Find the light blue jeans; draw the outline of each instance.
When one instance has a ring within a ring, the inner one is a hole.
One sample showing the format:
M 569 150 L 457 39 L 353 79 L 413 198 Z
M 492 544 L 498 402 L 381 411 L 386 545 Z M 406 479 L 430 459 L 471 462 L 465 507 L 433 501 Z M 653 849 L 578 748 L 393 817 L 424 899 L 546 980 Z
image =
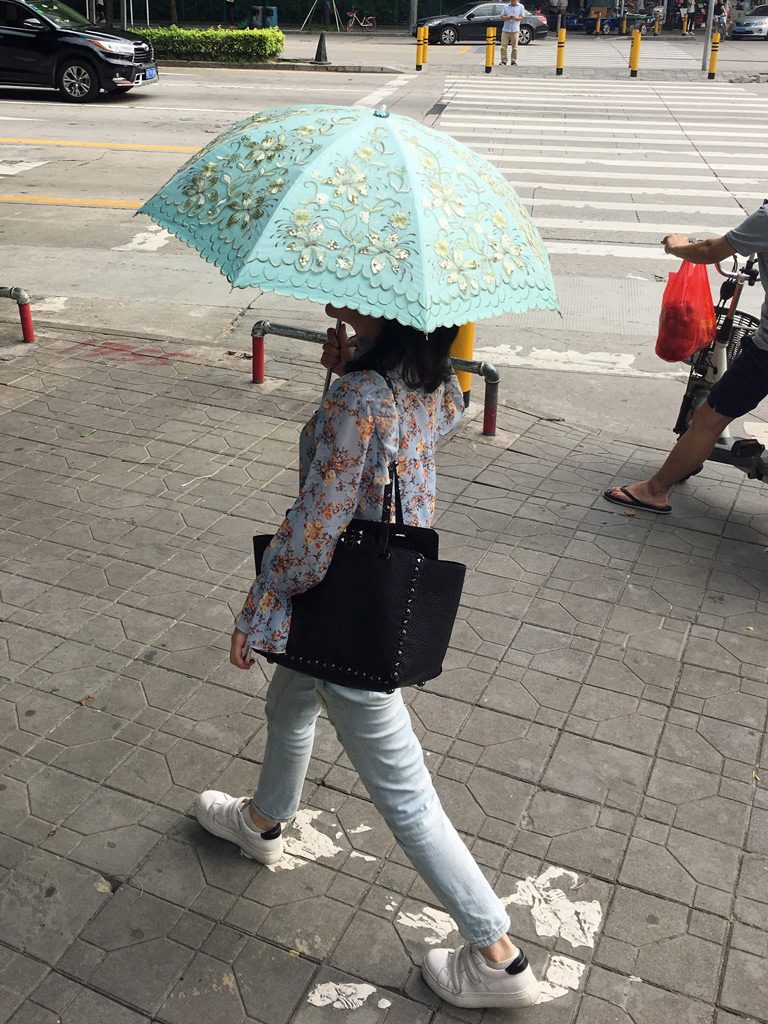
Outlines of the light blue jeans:
M 377 808 L 410 861 L 454 921 L 466 941 L 485 948 L 506 934 L 511 924 L 503 906 L 446 815 L 435 790 L 399 689 L 390 695 L 341 687 L 277 666 L 268 690 L 266 708 L 268 736 L 263 766 L 253 801 L 255 811 L 270 820 L 288 821 L 296 814 L 312 750 L 316 721 L 323 705 L 340 741 Z

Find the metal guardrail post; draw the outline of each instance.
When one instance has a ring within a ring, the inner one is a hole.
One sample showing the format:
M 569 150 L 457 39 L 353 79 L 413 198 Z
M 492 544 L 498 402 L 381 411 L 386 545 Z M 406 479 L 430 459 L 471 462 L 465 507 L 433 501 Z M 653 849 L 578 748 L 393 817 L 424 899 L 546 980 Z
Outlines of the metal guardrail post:
M 500 376 L 498 370 L 491 364 L 483 361 L 467 360 L 452 358 L 454 369 L 459 372 L 473 373 L 482 376 L 485 381 L 485 390 L 483 416 L 483 428 L 482 432 L 484 436 L 495 436 L 496 432 Z
M 251 332 L 253 351 L 252 383 L 264 383 L 264 343 L 266 335 L 271 334 L 323 345 L 327 339 L 326 333 L 274 323 L 267 320 L 254 322 Z M 451 358 L 455 371 L 475 374 L 484 377 L 485 387 L 483 413 L 483 436 L 496 436 L 500 374 L 493 364 L 483 361 Z M 257 357 L 259 361 L 258 372 L 256 365 Z
M 24 290 L 19 287 L 5 288 L 7 287 L 0 287 L 0 297 L 9 298 L 16 302 L 18 306 L 22 330 L 22 335 L 24 343 L 33 343 L 36 339 L 30 306 L 30 297 Z

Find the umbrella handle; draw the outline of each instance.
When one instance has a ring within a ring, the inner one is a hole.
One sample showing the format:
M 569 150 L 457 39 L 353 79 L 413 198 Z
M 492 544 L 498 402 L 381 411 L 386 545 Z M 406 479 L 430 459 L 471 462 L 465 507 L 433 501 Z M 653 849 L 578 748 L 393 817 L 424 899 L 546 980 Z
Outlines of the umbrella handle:
M 332 370 L 329 368 L 326 375 L 323 391 L 323 396 L 327 393 L 330 387 L 332 379 Z M 342 320 L 337 320 L 335 329 L 337 333 L 342 324 Z

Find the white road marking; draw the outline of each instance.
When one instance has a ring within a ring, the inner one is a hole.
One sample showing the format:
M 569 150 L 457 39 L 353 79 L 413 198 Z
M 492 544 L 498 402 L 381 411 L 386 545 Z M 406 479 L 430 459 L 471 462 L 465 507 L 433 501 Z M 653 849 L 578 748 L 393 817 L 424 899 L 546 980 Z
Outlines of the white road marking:
M 284 845 L 285 853 L 282 859 L 274 865 L 266 865 L 270 871 L 293 870 L 302 866 L 309 861 L 333 857 L 342 852 L 342 848 L 335 845 L 331 839 L 312 825 L 313 821 L 322 816 L 322 811 L 305 808 L 298 811 L 291 828 L 285 835 Z M 293 835 L 294 831 L 298 831 L 299 835 Z
M 571 153 L 582 154 L 609 154 L 615 156 L 632 156 L 645 154 L 646 150 L 643 143 L 634 143 L 630 140 L 621 140 L 621 146 L 580 146 L 581 140 L 564 140 L 559 143 L 540 141 L 524 144 L 516 140 L 507 144 L 496 139 L 486 144 L 492 151 L 501 153 L 509 150 L 513 152 L 549 153 L 559 155 L 561 159 L 570 157 Z M 676 157 L 699 156 L 700 151 L 688 142 L 682 141 L 678 143 L 671 142 L 668 144 L 677 148 L 647 151 L 653 156 L 667 155 Z M 720 156 L 730 159 L 734 153 L 709 153 L 707 157 Z
M 399 76 L 386 85 L 372 92 L 355 102 L 354 106 L 368 106 L 373 107 L 381 104 L 394 93 L 413 80 L 414 75 Z
M 744 429 L 748 435 L 755 438 L 768 447 L 768 423 L 755 421 L 744 421 Z
M 768 110 L 768 102 L 760 100 L 750 102 L 740 97 L 737 108 L 725 98 L 720 101 L 708 98 L 706 112 L 697 113 L 690 110 L 690 98 L 677 102 L 659 97 L 649 96 L 645 98 L 633 99 L 619 98 L 611 105 L 612 117 L 623 111 L 636 112 L 642 111 L 671 113 L 677 119 L 688 121 L 695 117 L 705 120 L 709 117 L 709 112 L 725 112 L 748 121 L 750 113 L 763 114 Z M 545 90 L 525 90 L 526 101 L 533 99 L 544 101 L 556 99 L 558 112 L 574 109 L 587 114 L 593 106 L 596 111 L 605 110 L 605 94 L 586 94 L 571 96 Z M 481 87 L 443 96 L 442 101 L 450 101 L 451 105 L 461 107 L 484 99 L 491 107 L 498 107 L 520 98 L 522 83 L 516 83 L 517 89 L 494 88 L 492 97 Z
M 530 907 L 537 935 L 562 938 L 575 948 L 582 946 L 593 947 L 596 934 L 602 921 L 602 909 L 599 901 L 571 901 L 564 891 L 552 885 L 557 880 L 562 879 L 569 888 L 578 885 L 580 877 L 574 872 L 553 865 L 537 877 L 530 876 L 517 883 L 516 893 L 502 900 L 504 906 L 515 905 Z
M 308 994 L 307 1002 L 318 1007 L 330 1007 L 346 1010 L 356 1010 L 363 1006 L 367 999 L 377 991 L 374 986 L 364 983 L 346 983 L 326 982 L 317 986 Z
M 548 966 L 544 979 L 539 984 L 539 993 L 536 1004 L 548 1002 L 568 994 L 569 991 L 577 991 L 587 965 L 571 958 L 559 955 L 553 955 Z
M 131 251 L 148 252 L 157 251 L 171 241 L 173 236 L 165 230 L 156 225 L 150 225 L 146 231 L 139 232 L 127 243 L 123 245 L 112 247 L 111 251 Z
M 45 120 L 41 118 L 34 118 L 17 116 L 9 115 L 0 115 L 0 120 L 7 121 L 39 122 Z
M 475 350 L 475 358 L 487 361 L 495 365 L 569 373 L 584 373 L 592 375 L 609 375 L 630 378 L 668 380 L 684 380 L 687 373 L 685 369 L 662 371 L 645 371 L 634 368 L 634 355 L 605 352 L 586 353 L 573 350 L 562 351 L 532 348 L 526 352 L 522 346 L 501 345 L 491 348 L 480 348 Z
M 677 140 L 691 144 L 693 132 L 684 133 L 679 128 L 638 130 L 634 128 L 620 128 L 606 127 L 604 121 L 602 127 L 584 127 L 573 124 L 532 119 L 532 123 L 515 123 L 515 138 L 532 139 L 549 134 L 575 133 L 585 137 L 575 140 L 581 142 L 591 140 L 605 142 L 605 135 L 621 136 L 621 142 L 635 141 L 639 144 L 669 145 Z M 452 115 L 441 120 L 438 130 L 443 131 L 457 137 L 481 140 L 485 139 L 498 140 L 498 131 L 476 130 L 466 132 L 467 122 Z M 735 149 L 768 149 L 768 142 L 754 141 L 735 140 L 728 145 Z M 657 139 L 659 135 L 675 136 L 676 138 Z M 706 139 L 702 139 L 699 148 L 708 144 Z M 628 134 L 634 136 L 634 140 L 625 138 Z M 757 138 L 766 138 L 762 132 Z M 468 120 L 477 123 L 477 118 Z M 717 144 L 722 145 L 721 139 Z
M 693 84 L 676 81 L 659 80 L 651 82 L 638 82 L 627 80 L 610 81 L 611 96 L 620 94 L 633 95 L 647 93 L 663 95 L 668 94 L 674 98 L 712 96 L 721 93 L 742 97 L 753 98 L 755 94 L 747 92 L 742 86 L 724 82 L 702 83 Z M 525 79 L 516 79 L 513 84 L 498 80 L 498 88 L 506 87 L 518 96 L 527 89 L 549 89 L 555 96 L 562 95 L 562 84 L 555 83 L 550 77 L 532 77 Z M 591 93 L 605 96 L 605 88 L 588 81 L 569 80 L 568 88 L 571 93 Z M 485 80 L 475 77 L 457 76 L 446 79 L 446 88 L 456 84 L 480 86 Z M 485 86 L 497 90 L 497 80 Z
M 634 221 L 588 220 L 573 218 L 552 218 L 535 214 L 534 219 L 537 227 L 561 228 L 566 230 L 574 228 L 582 230 L 621 232 L 626 234 L 639 233 L 656 233 L 660 239 L 671 231 L 668 224 L 645 223 Z M 697 224 L 680 224 L 675 221 L 675 232 L 691 236 L 710 230 L 703 220 Z
M 724 199 L 733 197 L 742 198 L 763 198 L 763 192 L 751 192 L 739 190 L 730 193 L 724 189 L 679 189 L 637 185 L 628 183 L 622 186 L 599 185 L 600 193 L 620 194 L 625 196 L 628 194 L 665 195 L 685 197 L 711 197 Z M 532 186 L 537 192 L 541 189 L 551 191 L 578 192 L 584 194 L 584 184 L 572 185 L 560 183 L 537 183 Z
M 454 932 L 458 931 L 455 921 L 444 911 L 430 907 L 424 907 L 420 914 L 401 912 L 397 915 L 396 923 L 404 927 L 423 930 L 428 933 L 424 938 L 424 942 L 428 945 L 437 945 L 444 942 Z
M 634 180 L 638 176 L 635 171 L 629 171 L 627 159 L 612 160 L 603 157 L 573 156 L 569 154 L 554 156 L 544 154 L 496 153 L 496 147 L 478 147 L 471 147 L 486 156 L 490 161 L 532 164 L 555 164 L 561 172 L 566 160 L 568 167 L 579 166 L 595 169 L 594 173 L 601 174 L 596 168 L 623 168 L 624 175 Z M 702 180 L 710 180 L 713 171 L 719 175 L 743 171 L 743 167 L 741 163 L 706 160 L 701 158 L 695 161 L 656 161 L 640 158 L 640 153 L 631 155 L 636 159 L 635 166 L 642 171 L 652 168 L 656 169 L 656 176 L 663 179 L 680 177 L 676 172 L 681 169 L 685 169 L 709 172 L 706 176 L 696 176 Z
M 12 160 L 0 160 L 0 176 L 11 176 L 28 171 L 44 165 L 49 161 L 34 161 Z
M 675 204 L 616 202 L 596 200 L 577 200 L 569 198 L 557 198 L 521 197 L 521 201 L 526 205 L 548 207 L 563 207 L 574 210 L 587 209 L 618 211 L 634 211 L 640 214 L 647 213 L 681 213 L 687 215 L 699 213 L 702 206 Z M 707 204 L 706 217 L 726 217 L 730 218 L 743 217 L 743 209 L 732 200 L 732 205 L 719 207 Z M 605 225 L 612 223 L 606 220 Z
M 44 313 L 51 313 L 60 312 L 64 310 L 68 301 L 68 297 L 64 296 L 48 296 L 41 300 L 33 303 L 33 314 Z
M 670 124 L 670 115 L 649 119 L 633 118 L 631 128 L 622 128 L 621 125 L 626 121 L 626 117 L 620 115 L 613 121 L 608 117 L 574 117 L 569 114 L 560 115 L 556 110 L 551 109 L 544 114 L 533 115 L 515 114 L 514 125 L 542 124 L 555 125 L 561 128 L 571 125 L 598 126 L 600 131 L 614 131 L 635 132 L 638 127 L 651 129 L 654 133 L 661 131 L 665 134 L 701 134 L 718 138 L 722 142 L 722 131 L 712 130 L 710 122 L 691 122 L 688 127 L 683 127 L 687 123 L 676 117 L 677 124 L 669 127 L 658 127 Z M 451 107 L 466 106 L 476 108 L 481 108 L 490 114 L 497 113 L 501 117 L 508 108 L 505 104 L 498 104 L 498 111 L 494 112 L 488 101 L 480 99 L 476 101 L 451 103 Z M 764 138 L 764 133 L 758 129 L 740 128 L 740 137 Z M 451 113 L 450 120 L 458 122 L 474 122 L 470 114 Z
M 624 147 L 634 147 L 635 152 L 656 152 L 663 146 L 662 152 L 672 151 L 667 147 L 678 147 L 681 155 L 688 155 L 692 153 L 707 155 L 709 142 L 701 141 L 695 145 L 686 135 L 677 138 L 657 139 L 652 135 L 644 134 L 635 138 L 629 137 L 616 138 L 615 143 Z M 497 133 L 480 131 L 466 132 L 441 124 L 438 128 L 455 137 L 468 140 L 473 139 L 487 145 L 499 145 L 501 136 Z M 522 127 L 515 131 L 515 140 L 524 143 L 537 144 L 542 147 L 553 144 L 554 140 L 533 128 Z M 570 138 L 562 136 L 557 139 L 556 145 L 560 145 L 564 153 L 575 145 L 594 142 L 603 144 L 612 140 L 603 136 L 579 135 Z M 761 153 L 752 153 L 752 149 L 761 147 L 760 143 L 744 142 L 733 142 L 733 152 L 728 156 L 759 157 Z
M 701 183 L 710 183 L 714 175 L 686 175 L 675 172 L 669 174 L 653 173 L 640 173 L 634 170 L 630 171 L 625 167 L 624 171 L 585 170 L 581 171 L 572 170 L 568 165 L 567 178 L 577 177 L 588 178 L 596 181 L 596 187 L 601 188 L 596 179 L 606 179 L 620 178 L 625 180 L 624 192 L 632 192 L 634 181 L 651 181 L 668 180 Z M 505 172 L 512 173 L 516 170 L 521 174 L 530 174 L 534 173 L 538 176 L 558 176 L 563 174 L 563 169 L 529 168 L 515 168 L 516 159 L 512 157 L 507 158 L 490 156 L 486 154 L 486 158 L 496 166 L 504 165 Z M 757 178 L 719 177 L 716 179 L 727 185 L 759 185 L 762 179 Z

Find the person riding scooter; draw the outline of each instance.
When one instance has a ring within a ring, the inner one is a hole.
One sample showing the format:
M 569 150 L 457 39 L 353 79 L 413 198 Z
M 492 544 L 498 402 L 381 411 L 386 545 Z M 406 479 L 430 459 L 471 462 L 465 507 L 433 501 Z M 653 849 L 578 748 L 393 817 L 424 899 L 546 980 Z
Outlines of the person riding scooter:
M 696 264 L 717 264 L 737 253 L 743 256 L 757 255 L 760 279 L 767 292 L 758 326 L 752 336 L 745 336 L 738 357 L 711 390 L 706 401 L 698 407 L 688 428 L 680 438 L 661 468 L 649 479 L 611 488 L 604 492 L 604 498 L 613 503 L 658 514 L 669 514 L 672 510 L 668 497 L 670 489 L 696 471 L 708 457 L 725 428 L 735 419 L 752 411 L 768 394 L 768 200 L 760 209 L 723 236 L 695 242 L 680 234 L 670 234 L 662 240 L 666 252 Z

